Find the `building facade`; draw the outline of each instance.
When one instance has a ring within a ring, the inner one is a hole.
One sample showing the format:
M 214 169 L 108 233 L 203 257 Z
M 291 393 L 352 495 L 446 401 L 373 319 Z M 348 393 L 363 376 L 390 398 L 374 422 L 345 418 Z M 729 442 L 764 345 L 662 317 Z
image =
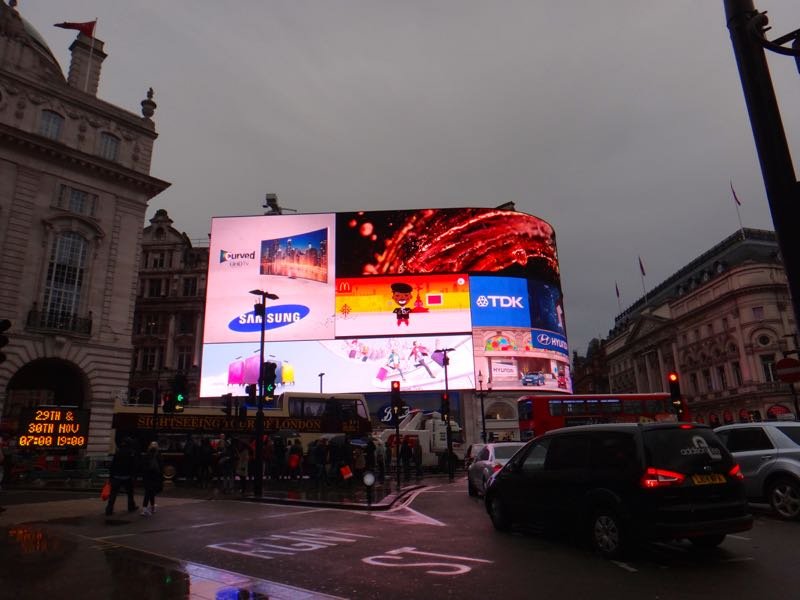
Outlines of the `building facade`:
M 742 229 L 693 261 L 618 316 L 605 345 L 611 393 L 668 392 L 667 373 L 674 370 L 679 373 L 682 394 L 686 400 L 692 419 L 714 425 L 751 420 L 796 418 L 797 402 L 791 385 L 778 381 L 775 370 L 776 362 L 786 356 L 797 356 L 796 330 L 785 272 L 782 266 L 774 231 Z
M 0 270 L 0 316 L 11 321 L 9 345 L 4 348 L 7 359 L 0 366 L 0 426 L 5 436 L 15 434 L 21 410 L 44 405 L 78 408 L 89 412 L 88 441 L 80 450 L 91 456 L 109 452 L 112 412 L 115 399 L 127 394 L 132 352 L 131 340 L 142 222 L 150 199 L 168 187 L 168 183 L 150 175 L 151 157 L 157 135 L 152 117 L 156 107 L 151 89 L 141 103 L 141 116 L 97 98 L 101 65 L 105 57 L 103 42 L 79 33 L 71 46 L 71 61 L 67 78 L 40 34 L 13 8 L 0 1 L 0 233 L 3 266 Z
M 180 373 L 187 377 L 190 404 L 198 399 L 200 358 L 202 350 L 202 334 L 209 247 L 194 247 L 186 234 L 177 231 L 165 210 L 158 210 L 142 233 L 140 270 L 134 315 L 133 336 L 134 354 L 131 369 L 129 403 L 147 406 L 159 405 L 162 395 L 170 390 L 176 375 Z

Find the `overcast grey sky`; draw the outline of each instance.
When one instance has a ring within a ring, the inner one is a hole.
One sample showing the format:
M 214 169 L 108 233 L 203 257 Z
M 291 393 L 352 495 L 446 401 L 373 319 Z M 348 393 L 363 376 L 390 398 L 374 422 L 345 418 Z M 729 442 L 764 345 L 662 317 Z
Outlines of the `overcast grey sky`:
M 265 193 L 277 193 L 281 205 L 306 212 L 498 205 L 507 201 L 552 223 L 557 235 L 570 346 L 584 354 L 590 338 L 606 336 L 619 309 L 614 284 L 618 282 L 624 309 L 643 294 L 637 256 L 643 259 L 648 290 L 740 227 L 728 182 L 733 179 L 744 227 L 773 228 L 721 0 L 517 0 L 240 0 L 224 2 L 205 0 L 72 0 L 19 0 L 18 11 L 42 33 L 66 72 L 69 46 L 77 32 L 51 27 L 55 22 L 99 20 L 96 33 L 107 51 L 98 96 L 137 113 L 148 86 L 155 88 L 157 139 L 151 174 L 172 182 L 172 187 L 152 202 L 147 218 L 162 207 L 192 239 L 207 237 L 211 216 L 261 214 Z M 800 151 L 800 75 L 791 57 L 768 56 L 795 165 Z M 757 9 L 769 11 L 772 39 L 800 27 L 799 0 L 756 0 Z

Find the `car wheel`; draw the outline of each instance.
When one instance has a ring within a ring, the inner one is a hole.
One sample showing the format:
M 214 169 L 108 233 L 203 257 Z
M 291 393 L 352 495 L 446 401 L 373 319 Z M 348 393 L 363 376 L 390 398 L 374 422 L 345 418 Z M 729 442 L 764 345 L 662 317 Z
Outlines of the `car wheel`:
M 787 478 L 781 478 L 770 485 L 768 496 L 771 505 L 780 518 L 787 520 L 797 520 L 800 516 L 800 484 L 795 480 Z
M 625 544 L 626 540 L 623 525 L 618 515 L 615 510 L 604 508 L 599 508 L 593 513 L 590 522 L 590 539 L 593 547 L 602 557 L 610 559 L 615 559 L 621 557 L 625 548 Z
M 468 495 L 472 497 L 477 496 L 478 494 L 476 487 L 473 485 L 472 481 L 468 476 Z
M 718 534 L 714 535 L 708 535 L 689 538 L 691 543 L 698 548 L 705 549 L 710 549 L 715 548 L 722 543 L 726 536 L 725 534 Z
M 499 531 L 508 531 L 511 527 L 511 520 L 506 507 L 496 494 L 487 500 L 488 511 L 494 527 Z

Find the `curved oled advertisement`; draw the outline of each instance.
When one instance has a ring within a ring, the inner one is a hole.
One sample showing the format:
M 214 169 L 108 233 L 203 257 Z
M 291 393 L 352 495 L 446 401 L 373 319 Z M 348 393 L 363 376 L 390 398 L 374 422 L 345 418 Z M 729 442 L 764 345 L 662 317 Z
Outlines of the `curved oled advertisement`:
M 277 391 L 389 392 L 392 381 L 400 381 L 402 390 L 435 390 L 450 389 L 475 389 L 478 372 L 494 390 L 521 390 L 533 385 L 544 390 L 571 391 L 568 350 L 554 230 L 547 222 L 525 213 L 496 209 L 462 208 L 214 218 L 212 222 L 201 372 L 200 396 L 244 395 L 244 386 L 257 382 L 263 324 L 265 358 L 278 364 Z M 265 292 L 278 298 L 267 299 L 263 319 L 254 306 L 261 296 L 251 292 Z

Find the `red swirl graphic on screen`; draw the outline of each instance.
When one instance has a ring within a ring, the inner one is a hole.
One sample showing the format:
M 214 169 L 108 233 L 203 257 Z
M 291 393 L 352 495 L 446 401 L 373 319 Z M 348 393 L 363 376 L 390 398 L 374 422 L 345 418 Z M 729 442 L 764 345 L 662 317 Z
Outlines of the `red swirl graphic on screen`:
M 415 273 L 501 272 L 517 268 L 525 269 L 533 266 L 557 280 L 559 272 L 554 231 L 548 223 L 530 215 L 512 211 L 474 208 L 470 209 L 437 209 L 383 213 L 359 213 L 351 216 L 347 223 L 350 235 L 357 234 L 362 244 L 366 242 L 372 245 L 372 260 L 363 261 L 359 267 L 360 275 Z

